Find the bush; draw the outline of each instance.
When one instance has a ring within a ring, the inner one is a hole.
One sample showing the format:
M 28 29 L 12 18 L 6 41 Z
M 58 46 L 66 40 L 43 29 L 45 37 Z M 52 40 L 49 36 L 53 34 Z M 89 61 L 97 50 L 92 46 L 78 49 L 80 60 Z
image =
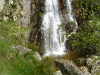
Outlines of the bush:
M 69 37 L 69 42 L 68 43 L 71 47 L 73 51 L 79 51 L 87 53 L 96 53 L 100 51 L 100 20 L 97 18 L 92 19 L 94 20 L 89 21 L 86 23 L 85 24 L 84 26 L 83 24 L 83 28 L 78 29 L 78 32 L 77 33 L 72 35 L 72 36 Z

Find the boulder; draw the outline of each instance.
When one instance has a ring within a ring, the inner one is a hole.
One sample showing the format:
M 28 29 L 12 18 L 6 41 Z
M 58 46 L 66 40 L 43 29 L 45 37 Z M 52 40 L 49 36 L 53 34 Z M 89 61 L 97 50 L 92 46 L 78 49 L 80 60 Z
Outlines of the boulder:
M 100 75 L 100 60 L 97 60 L 94 64 L 91 69 L 91 74 L 94 75 Z
M 25 54 L 31 51 L 32 50 L 25 47 L 18 45 L 12 45 L 13 48 L 21 55 Z
M 34 53 L 35 58 L 39 61 L 42 60 L 40 54 L 37 52 Z
M 79 58 L 78 61 L 80 63 L 88 67 L 88 68 L 92 75 L 100 75 L 100 59 L 99 61 L 100 57 L 95 55 L 91 55 L 91 56 L 84 58 Z
M 61 71 L 63 75 L 67 75 L 65 74 L 72 75 L 92 75 L 88 72 L 84 72 L 79 68 L 77 67 L 73 61 L 69 60 L 59 59 L 60 60 L 56 60 L 55 63 L 58 68 L 59 66 L 59 68 Z
M 99 58 L 100 58 L 99 56 L 91 55 L 93 56 L 87 57 L 86 62 L 87 68 L 88 66 L 90 70 L 92 75 L 100 75 L 100 62 Z
M 87 67 L 85 66 L 81 66 L 80 68 L 82 72 L 86 75 L 91 75 Z
M 62 75 L 61 71 L 59 70 L 55 72 L 54 75 Z
M 4 37 L 0 35 L 0 39 L 4 39 Z

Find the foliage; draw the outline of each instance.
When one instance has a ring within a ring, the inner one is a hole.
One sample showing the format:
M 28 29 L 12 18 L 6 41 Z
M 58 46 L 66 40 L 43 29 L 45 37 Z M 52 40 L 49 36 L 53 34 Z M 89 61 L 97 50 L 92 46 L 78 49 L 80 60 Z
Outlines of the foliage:
M 81 8 L 85 10 L 85 14 L 88 16 L 91 15 L 93 16 L 93 15 L 97 16 L 100 15 L 100 1 L 98 0 L 79 0 L 79 4 Z
M 25 44 L 26 37 L 26 33 L 29 29 L 29 27 L 25 28 L 19 26 L 19 24 L 15 22 L 11 19 L 10 18 L 5 21 L 1 21 L 0 24 L 0 35 L 4 36 L 4 38 L 10 42 L 13 42 L 15 44 Z
M 36 75 L 54 75 L 54 69 L 52 64 L 53 64 L 50 58 L 48 57 L 44 57 L 46 58 L 42 58 L 44 59 L 38 63 L 37 66 L 35 66 L 36 71 L 35 69 L 34 73 Z M 45 68 L 44 69 L 44 67 L 45 67 Z
M 70 47 L 71 45 L 72 50 L 85 52 L 86 53 L 95 53 L 99 51 L 100 51 L 100 19 L 96 18 L 92 19 L 94 20 L 89 21 L 86 23 L 85 24 L 84 26 L 83 24 L 83 28 L 79 28 L 77 33 L 72 35 L 73 36 L 69 37 L 70 42 L 69 43 Z
M 0 66 L 0 75 L 53 75 L 53 71 L 52 64 L 49 62 L 51 62 L 49 58 L 47 58 L 49 59 L 45 58 L 41 61 L 37 61 L 33 55 L 33 52 L 30 52 L 25 58 L 17 53 L 15 51 L 11 46 L 11 45 L 12 44 L 7 41 L 3 39 L 0 39 L 0 62 L 1 60 L 0 64 L 3 64 L 1 65 Z M 12 53 L 12 59 L 8 59 L 8 58 L 11 53 Z
M 14 8 L 18 5 L 15 3 L 11 4 L 12 7 Z
M 43 12 L 39 12 L 39 16 L 41 17 L 45 14 Z
M 28 48 L 33 50 L 34 51 L 38 51 L 38 46 L 37 46 L 32 43 L 27 43 L 27 46 Z
M 33 54 L 34 53 L 33 51 L 37 51 L 38 49 L 38 47 L 33 44 L 30 44 L 26 45 L 25 43 L 26 37 L 25 33 L 26 35 L 26 32 L 31 28 L 27 27 L 25 28 L 18 26 L 20 25 L 12 20 L 13 19 L 8 18 L 6 21 L 2 20 L 0 20 L 0 36 L 2 36 L 5 38 L 3 39 L 0 38 L 0 62 L 1 60 L 0 64 L 3 64 L 1 65 L 0 66 L 0 75 L 53 75 L 54 71 L 53 73 L 53 68 L 52 64 L 47 65 L 47 63 L 50 63 L 50 59 L 46 60 L 48 59 L 44 59 L 41 61 L 36 60 L 36 59 Z M 20 55 L 10 46 L 13 44 L 15 44 L 27 46 L 28 48 L 32 49 L 32 51 L 26 54 L 22 55 Z

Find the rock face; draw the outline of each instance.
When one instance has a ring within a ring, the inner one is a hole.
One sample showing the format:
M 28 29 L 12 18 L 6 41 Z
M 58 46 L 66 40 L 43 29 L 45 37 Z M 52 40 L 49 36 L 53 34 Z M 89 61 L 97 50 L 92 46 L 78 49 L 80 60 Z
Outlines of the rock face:
M 13 18 L 13 20 L 19 22 L 19 24 L 23 27 L 25 27 L 31 24 L 31 22 L 30 22 L 32 14 L 34 13 L 35 3 L 33 3 L 33 0 L 7 0 L 9 1 L 4 0 L 0 0 L 0 11 L 2 16 L 3 16 L 5 20 L 8 18 Z M 4 5 L 5 3 L 5 7 Z M 2 9 L 2 13 L 1 11 Z
M 91 72 L 92 75 L 100 75 L 100 59 L 99 61 L 100 57 L 98 56 L 96 56 L 92 55 L 92 56 L 84 58 L 80 58 L 79 57 L 78 62 L 88 67 L 90 72 Z
M 31 11 L 31 0 L 23 0 L 22 4 L 23 8 L 23 12 L 21 11 L 22 16 L 21 21 L 21 25 L 25 27 L 30 24 Z
M 92 67 L 91 72 L 92 75 L 100 75 L 100 60 L 99 60 L 97 61 L 96 61 Z
M 44 0 L 39 0 L 37 1 L 33 1 L 34 7 L 33 5 L 32 11 L 34 11 L 31 16 L 30 22 L 34 22 L 33 23 L 32 27 L 35 29 L 31 30 L 29 41 L 32 42 L 37 43 L 35 42 L 40 43 L 41 39 L 41 34 L 40 29 L 41 27 L 42 17 L 44 13 Z
M 61 71 L 63 75 L 67 75 L 65 74 L 72 75 L 92 75 L 88 72 L 84 72 L 79 68 L 70 60 L 67 60 L 62 59 L 55 61 L 56 66 L 59 67 L 59 68 Z

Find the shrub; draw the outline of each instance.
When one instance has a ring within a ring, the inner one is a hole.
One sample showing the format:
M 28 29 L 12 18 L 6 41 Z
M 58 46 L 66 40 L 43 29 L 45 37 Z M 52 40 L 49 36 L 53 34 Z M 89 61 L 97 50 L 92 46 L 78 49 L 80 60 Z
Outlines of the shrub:
M 86 24 L 82 26 L 84 27 L 77 30 L 79 31 L 77 33 L 72 35 L 72 36 L 69 37 L 69 41 L 71 42 L 68 42 L 72 49 L 72 50 L 77 51 L 81 51 L 87 53 L 96 53 L 100 51 L 100 20 L 97 18 L 95 18 L 91 21 L 86 22 L 88 23 L 84 23 Z

